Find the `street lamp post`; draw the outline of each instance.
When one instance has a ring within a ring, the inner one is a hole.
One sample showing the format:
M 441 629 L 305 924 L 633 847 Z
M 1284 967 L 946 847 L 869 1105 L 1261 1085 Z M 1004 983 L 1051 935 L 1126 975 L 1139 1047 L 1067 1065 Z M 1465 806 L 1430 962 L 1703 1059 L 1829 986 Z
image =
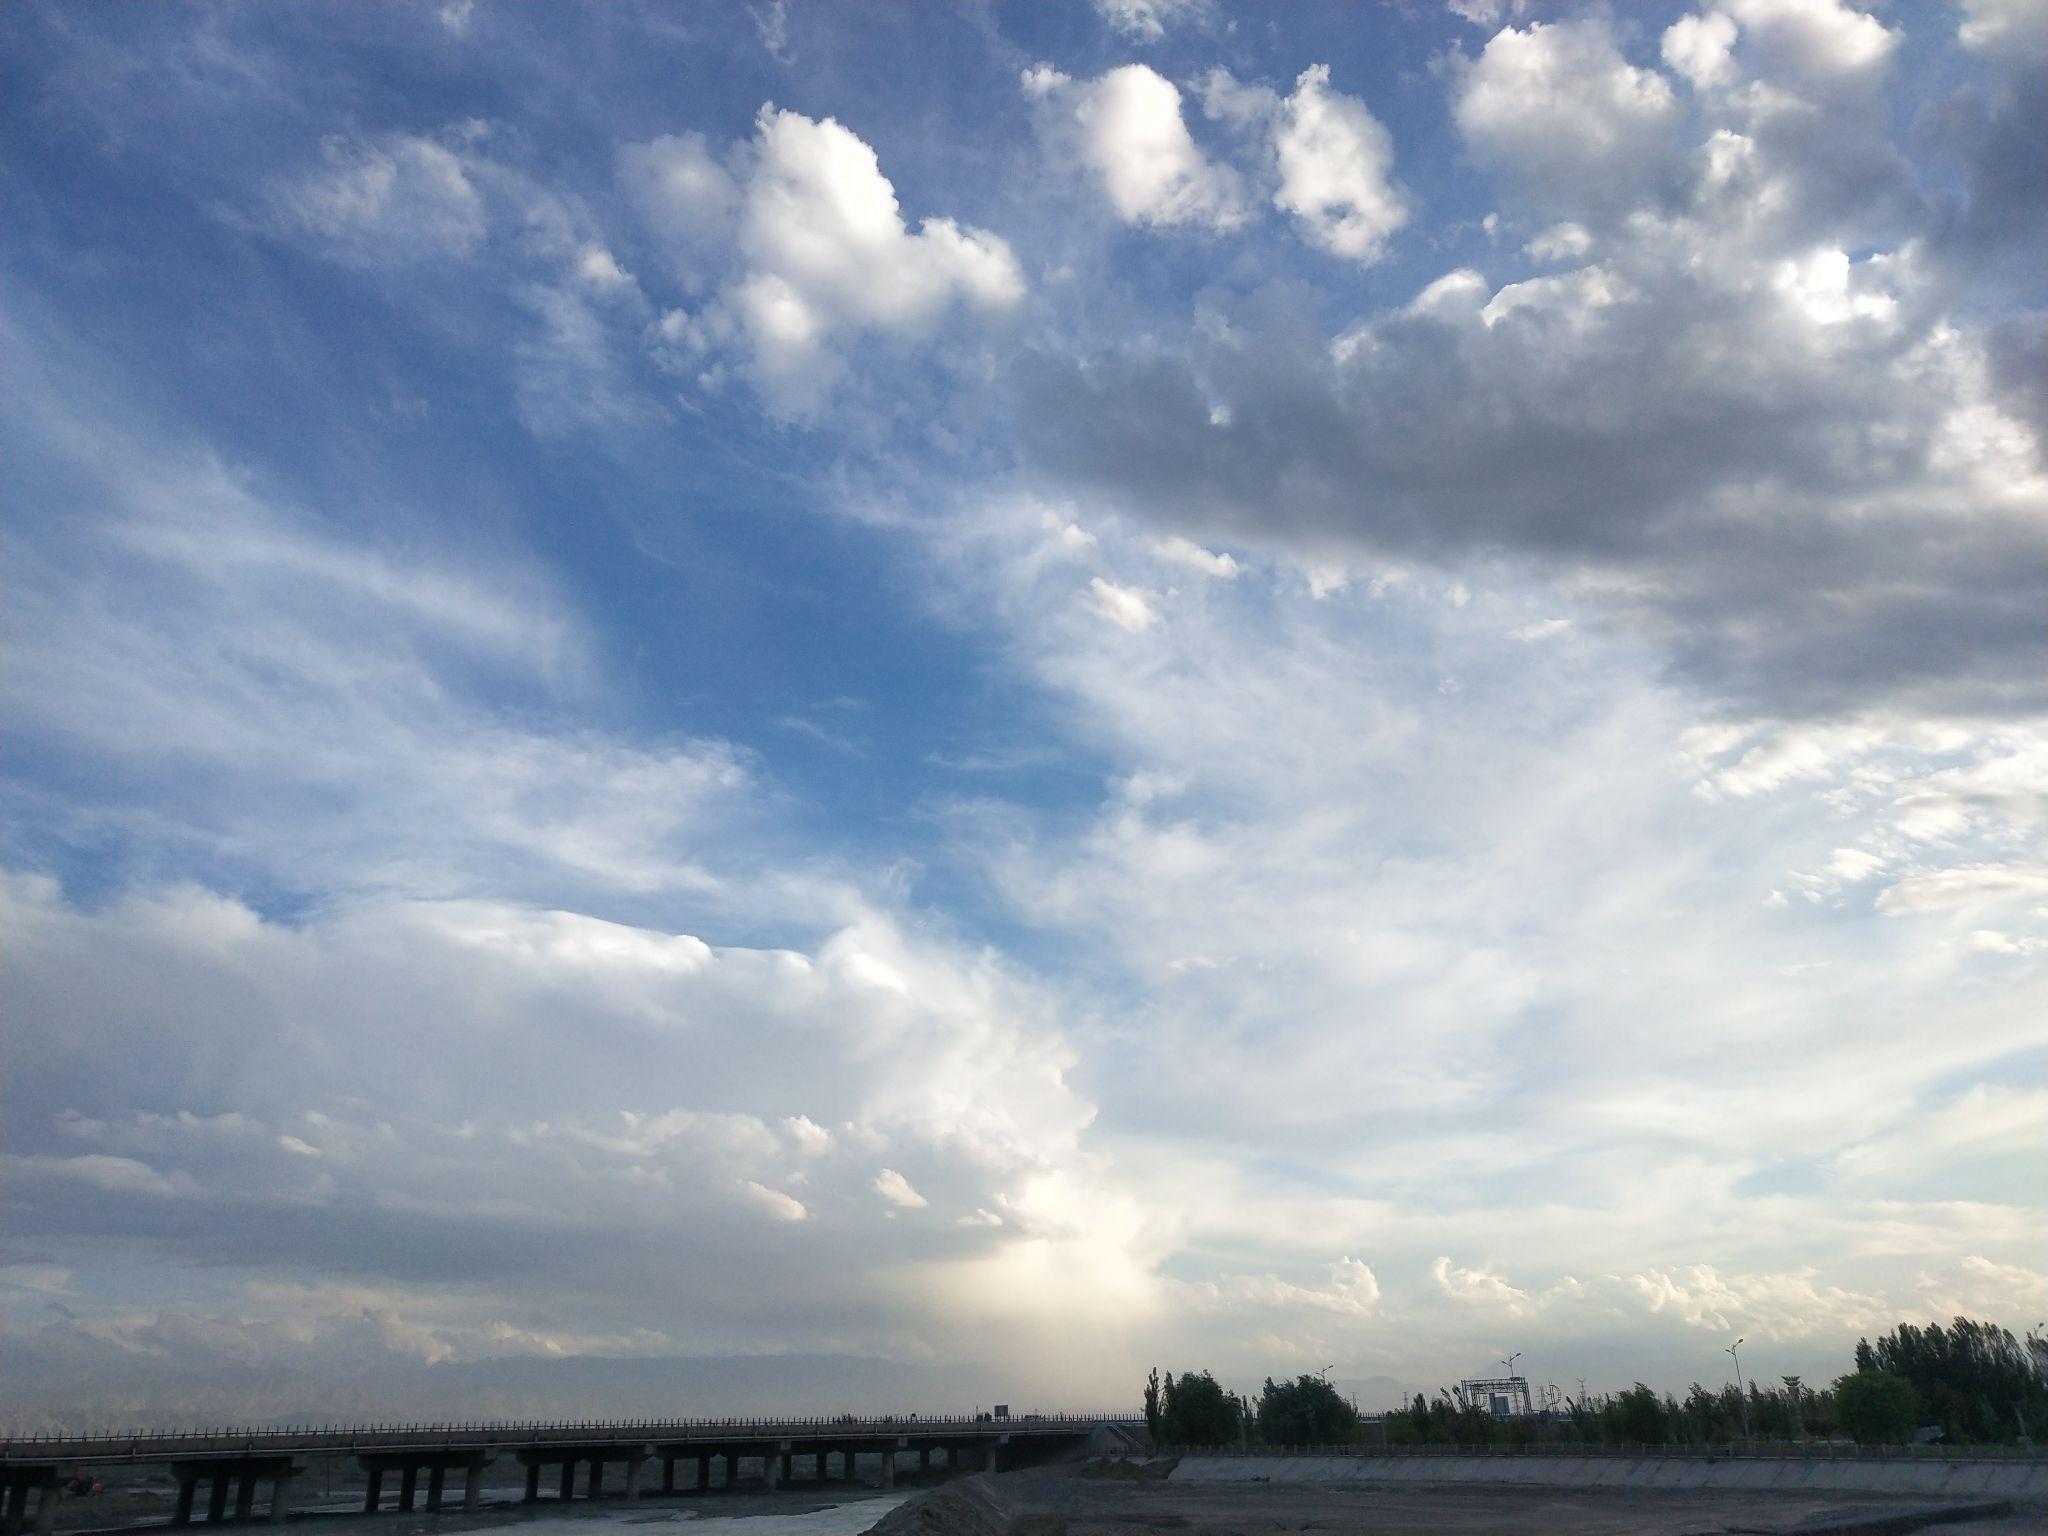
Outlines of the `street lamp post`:
M 1745 1444 L 1750 1451 L 1754 1450 L 1747 1409 L 1747 1390 L 1739 1360 L 1739 1348 L 1744 1339 L 1739 1338 L 1726 1348 L 1734 1361 L 1737 1374 L 1738 1398 Z

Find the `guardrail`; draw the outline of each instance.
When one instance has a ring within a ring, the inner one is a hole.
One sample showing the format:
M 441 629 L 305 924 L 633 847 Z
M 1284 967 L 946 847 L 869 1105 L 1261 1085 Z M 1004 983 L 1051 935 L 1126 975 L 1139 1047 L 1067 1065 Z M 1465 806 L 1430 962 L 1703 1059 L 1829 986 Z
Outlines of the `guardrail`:
M 2048 1462 L 2048 1450 L 1993 1446 L 1884 1445 L 1869 1446 L 1833 1441 L 1785 1442 L 1700 1442 L 1595 1444 L 1561 1441 L 1512 1446 L 1353 1443 L 1325 1445 L 1245 1445 L 1160 1447 L 1155 1454 L 1165 1456 L 1262 1457 L 1461 1457 L 1488 1458 L 1569 1457 L 1659 1457 L 1699 1459 L 1837 1459 L 1852 1460 Z

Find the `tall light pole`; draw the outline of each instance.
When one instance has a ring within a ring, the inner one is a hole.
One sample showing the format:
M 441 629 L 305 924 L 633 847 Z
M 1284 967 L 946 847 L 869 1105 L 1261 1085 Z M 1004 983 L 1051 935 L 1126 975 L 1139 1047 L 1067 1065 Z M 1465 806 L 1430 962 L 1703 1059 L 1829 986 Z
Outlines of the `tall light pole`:
M 1726 1348 L 1734 1361 L 1737 1374 L 1738 1397 L 1745 1443 L 1747 1447 L 1753 1451 L 1753 1440 L 1751 1434 L 1747 1409 L 1747 1391 L 1739 1359 L 1739 1348 L 1744 1339 L 1739 1338 Z

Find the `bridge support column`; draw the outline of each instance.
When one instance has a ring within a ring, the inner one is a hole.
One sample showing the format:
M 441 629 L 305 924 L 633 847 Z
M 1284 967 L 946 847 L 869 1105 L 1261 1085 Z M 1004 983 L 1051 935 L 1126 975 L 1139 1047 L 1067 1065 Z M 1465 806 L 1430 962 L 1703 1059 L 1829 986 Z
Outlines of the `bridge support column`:
M 39 1493 L 34 1524 L 35 1536 L 51 1536 L 61 1490 L 54 1481 L 44 1485 Z
M 198 1479 L 197 1472 L 189 1473 L 180 1473 L 178 1479 L 179 1489 L 171 1524 L 176 1525 L 189 1525 L 192 1520 Z
M 538 1503 L 541 1467 L 538 1461 L 529 1461 L 526 1466 L 526 1475 L 524 1501 L 528 1503 Z
M 880 1461 L 880 1473 L 879 1486 L 884 1490 L 893 1490 L 895 1481 L 896 1448 L 892 1446 L 882 1450 Z
M 364 1506 L 364 1513 L 376 1513 L 381 1506 L 384 1469 L 380 1466 L 371 1466 L 366 1473 L 366 1486 Z
M 275 1480 L 268 1518 L 273 1522 L 281 1522 L 288 1518 L 295 1477 L 294 1471 L 279 1474 Z
M 724 1484 L 728 1490 L 738 1485 L 739 1478 L 739 1456 L 735 1453 L 727 1453 L 724 1458 Z
M 696 1458 L 696 1470 L 695 1491 L 701 1494 L 706 1492 L 710 1489 L 712 1457 L 709 1453 L 703 1453 Z
M 643 1457 L 634 1456 L 627 1459 L 627 1479 L 625 1497 L 630 1501 L 637 1501 L 640 1496 L 640 1483 Z
M 14 1483 L 6 1487 L 4 1502 L 4 1515 L 0 1515 L 0 1532 L 4 1532 L 4 1536 L 18 1536 L 25 1518 L 28 1494 L 28 1485 L 24 1483 Z
M 208 1523 L 218 1523 L 226 1519 L 231 1474 L 225 1467 L 214 1472 L 209 1494 Z
M 590 1467 L 587 1483 L 587 1496 L 594 1501 L 601 1498 L 605 1464 L 605 1458 L 598 1456 L 593 1456 L 590 1461 Z
M 932 1448 L 924 1447 L 919 1450 L 919 1474 L 921 1479 L 928 1479 L 932 1469 Z
M 428 1513 L 439 1513 L 442 1508 L 445 1490 L 446 1470 L 444 1465 L 436 1463 L 429 1470 L 426 1509 Z
M 473 1512 L 480 1506 L 483 1470 L 486 1464 L 482 1460 L 472 1463 L 466 1470 L 465 1476 L 463 1508 L 467 1512 Z
M 815 1481 L 823 1485 L 828 1479 L 828 1452 L 818 1450 L 815 1454 Z
M 412 1465 L 407 1465 L 402 1470 L 399 1500 L 399 1510 L 412 1513 L 416 1504 L 418 1467 Z
M 559 1495 L 562 1501 L 568 1501 L 573 1498 L 575 1476 L 577 1464 L 574 1459 L 565 1459 L 562 1464 L 559 1482 Z
M 782 1485 L 786 1486 L 793 1481 L 793 1453 L 786 1448 L 781 1454 L 780 1463 L 780 1481 Z
M 763 1483 L 766 1490 L 773 1493 L 777 1487 L 777 1458 L 774 1453 L 764 1453 L 761 1457 Z
M 671 1455 L 662 1457 L 662 1475 L 661 1492 L 665 1495 L 673 1494 L 675 1490 L 675 1466 L 676 1458 Z
M 236 1494 L 234 1518 L 238 1521 L 248 1521 L 253 1513 L 256 1492 L 257 1475 L 251 1471 L 243 1471 L 239 1476 Z

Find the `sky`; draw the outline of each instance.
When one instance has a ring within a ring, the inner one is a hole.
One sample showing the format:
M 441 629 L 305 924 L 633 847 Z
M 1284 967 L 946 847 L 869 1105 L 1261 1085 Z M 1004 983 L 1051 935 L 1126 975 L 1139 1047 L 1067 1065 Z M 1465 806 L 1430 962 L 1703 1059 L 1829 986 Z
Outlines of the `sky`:
M 1231 6 L 1211 0 L 877 6 L 444 4 L 8 6 L 0 12 L 4 1007 L 0 1417 L 16 1427 L 436 1412 L 1133 1406 L 1147 1367 L 1210 1369 L 1234 1385 L 1325 1369 L 1367 1401 L 1518 1365 L 1540 1386 L 1719 1385 L 1732 1371 L 1831 1379 L 1861 1334 L 1962 1313 L 2027 1331 L 2048 1309 L 2048 15 L 2033 1 Z

